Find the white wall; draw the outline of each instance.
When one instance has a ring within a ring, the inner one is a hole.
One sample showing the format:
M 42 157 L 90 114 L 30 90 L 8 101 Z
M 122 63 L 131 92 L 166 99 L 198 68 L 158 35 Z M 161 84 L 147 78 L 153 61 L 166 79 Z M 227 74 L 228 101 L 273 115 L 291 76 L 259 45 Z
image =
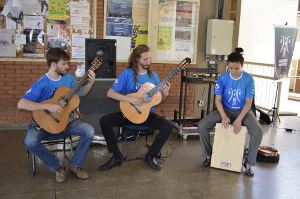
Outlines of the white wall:
M 239 27 L 239 31 L 238 46 L 244 48 L 244 55 L 245 61 L 272 64 L 274 64 L 274 53 L 275 49 L 274 44 L 274 25 L 284 25 L 287 21 L 289 26 L 296 26 L 298 5 L 298 0 L 241 0 L 241 7 Z

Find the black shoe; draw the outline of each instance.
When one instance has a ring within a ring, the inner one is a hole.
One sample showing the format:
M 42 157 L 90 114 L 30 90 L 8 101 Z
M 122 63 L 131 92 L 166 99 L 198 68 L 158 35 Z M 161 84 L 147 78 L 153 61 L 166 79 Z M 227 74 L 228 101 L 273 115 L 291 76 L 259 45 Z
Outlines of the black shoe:
M 245 174 L 249 176 L 254 176 L 254 172 L 251 168 L 251 165 L 249 169 L 248 170 L 245 163 L 244 166 L 246 170 L 245 169 Z
M 212 159 L 207 159 L 207 157 L 203 163 L 203 166 L 210 166 L 211 160 Z
M 121 166 L 122 164 L 122 159 L 114 159 L 112 156 L 111 158 L 108 162 L 103 165 L 98 167 L 99 172 L 100 171 L 103 171 L 108 170 L 114 168 L 112 167 Z
M 145 161 L 144 159 L 145 163 L 147 163 L 152 169 L 156 170 L 160 170 L 161 168 L 156 161 L 154 157 L 150 156 L 146 157 L 145 155 Z

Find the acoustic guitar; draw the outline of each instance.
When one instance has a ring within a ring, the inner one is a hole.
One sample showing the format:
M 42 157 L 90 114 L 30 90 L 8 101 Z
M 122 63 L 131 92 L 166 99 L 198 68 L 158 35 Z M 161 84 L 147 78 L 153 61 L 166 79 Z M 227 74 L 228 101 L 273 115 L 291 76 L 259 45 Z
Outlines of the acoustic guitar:
M 156 105 L 160 103 L 162 99 L 162 94 L 158 91 L 177 74 L 191 63 L 191 59 L 189 58 L 185 58 L 177 67 L 177 68 L 173 71 L 164 79 L 157 85 L 156 86 L 151 83 L 147 82 L 142 85 L 138 92 L 134 93 L 127 94 L 126 96 L 135 97 L 141 97 L 145 103 L 144 102 L 141 106 L 137 106 L 129 102 L 125 101 L 120 101 L 120 107 L 121 111 L 126 118 L 132 122 L 136 124 L 139 124 L 144 122 L 148 118 L 151 107 Z
M 54 113 L 47 110 L 43 110 L 33 111 L 32 114 L 33 120 L 42 128 L 46 131 L 53 134 L 57 134 L 68 129 L 70 125 L 81 118 L 80 113 L 76 109 L 79 105 L 80 100 L 78 95 L 76 94 L 79 89 L 89 80 L 87 71 L 84 76 L 80 78 L 80 79 L 72 89 L 65 86 L 60 87 L 55 91 L 54 96 L 50 99 L 41 102 L 39 103 L 52 104 L 57 104 L 63 107 L 60 113 Z M 100 58 L 95 58 L 91 64 L 93 64 L 89 70 L 93 70 L 93 71 L 97 70 L 101 66 L 103 62 L 103 57 L 98 57 Z M 79 117 L 75 119 L 69 123 L 68 121 L 70 113 L 75 110 Z

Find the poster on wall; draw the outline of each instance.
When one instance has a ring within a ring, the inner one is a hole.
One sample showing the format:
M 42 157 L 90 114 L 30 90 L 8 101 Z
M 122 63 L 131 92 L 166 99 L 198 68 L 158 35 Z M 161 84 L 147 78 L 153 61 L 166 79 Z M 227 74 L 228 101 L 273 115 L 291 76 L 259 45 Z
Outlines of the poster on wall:
M 298 27 L 284 26 L 274 26 L 275 28 L 275 61 L 274 76 L 274 80 L 280 80 L 288 77 L 288 75 L 292 58 L 295 45 L 296 37 L 297 37 Z
M 91 16 L 89 11 L 90 9 L 89 3 L 87 2 L 71 2 L 70 5 L 70 15 L 71 27 L 75 29 L 79 29 L 83 32 L 88 32 L 90 28 L 90 24 Z
M 172 50 L 172 33 L 173 27 L 171 26 L 159 25 L 158 27 L 157 50 Z
M 132 6 L 132 17 L 134 20 L 134 25 L 148 25 L 148 10 L 149 4 L 148 0 L 134 0 Z
M 176 17 L 176 26 L 185 27 L 190 27 L 192 23 L 192 17 L 193 3 L 189 2 L 179 2 L 181 1 L 177 2 Z
M 175 22 L 175 18 L 174 13 L 175 15 L 174 8 L 174 2 L 172 1 L 163 1 L 159 3 L 158 14 L 158 24 L 161 25 L 173 26 Z
M 67 36 L 67 31 L 66 24 L 48 23 L 47 24 L 47 48 L 48 50 L 52 48 L 57 47 L 61 48 L 64 50 L 68 49 L 67 48 L 67 44 L 66 40 Z
M 107 17 L 115 17 L 128 18 L 126 19 L 132 18 L 132 0 L 107 0 Z
M 44 27 L 44 23 L 43 16 L 24 16 L 24 28 L 31 29 L 43 29 Z
M 15 34 L 15 30 L 7 29 L 0 29 L 0 56 L 5 57 L 16 57 L 16 47 L 14 43 L 13 45 L 13 35 Z
M 109 36 L 116 36 L 131 37 L 132 33 L 132 19 L 123 18 L 115 17 L 110 17 L 106 18 L 106 35 Z
M 20 0 L 6 0 L 6 3 L 3 9 L 1 14 L 5 16 L 10 19 L 19 24 L 22 22 L 23 18 L 23 11 L 21 5 Z
M 44 31 L 40 29 L 24 29 L 24 33 L 26 36 L 26 45 L 24 45 L 24 51 L 23 56 L 30 57 L 44 57 Z
M 179 29 L 176 29 L 175 34 L 175 50 L 178 51 L 191 51 L 191 30 L 187 31 Z
M 50 2 L 48 15 L 47 18 L 47 19 L 60 20 L 67 20 L 67 11 L 66 13 L 67 8 L 66 4 L 66 0 L 51 0 Z
M 133 28 L 132 32 L 131 43 L 130 48 L 131 46 L 131 53 L 138 45 L 143 44 L 148 44 L 148 26 L 146 25 L 134 25 Z
M 49 5 L 49 0 L 38 0 L 34 1 L 32 0 L 22 0 L 20 2 L 25 16 L 26 15 L 44 15 L 44 16 L 48 15 Z

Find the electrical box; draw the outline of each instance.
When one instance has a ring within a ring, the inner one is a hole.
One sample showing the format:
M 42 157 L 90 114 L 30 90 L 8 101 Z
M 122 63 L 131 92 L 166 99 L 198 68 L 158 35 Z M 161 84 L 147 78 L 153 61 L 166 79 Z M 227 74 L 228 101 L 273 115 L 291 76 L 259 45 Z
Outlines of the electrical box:
M 233 21 L 229 20 L 213 19 L 209 19 L 211 20 L 208 20 L 207 32 L 206 49 L 206 54 L 211 55 L 229 55 L 232 51 L 232 47 L 233 27 Z

